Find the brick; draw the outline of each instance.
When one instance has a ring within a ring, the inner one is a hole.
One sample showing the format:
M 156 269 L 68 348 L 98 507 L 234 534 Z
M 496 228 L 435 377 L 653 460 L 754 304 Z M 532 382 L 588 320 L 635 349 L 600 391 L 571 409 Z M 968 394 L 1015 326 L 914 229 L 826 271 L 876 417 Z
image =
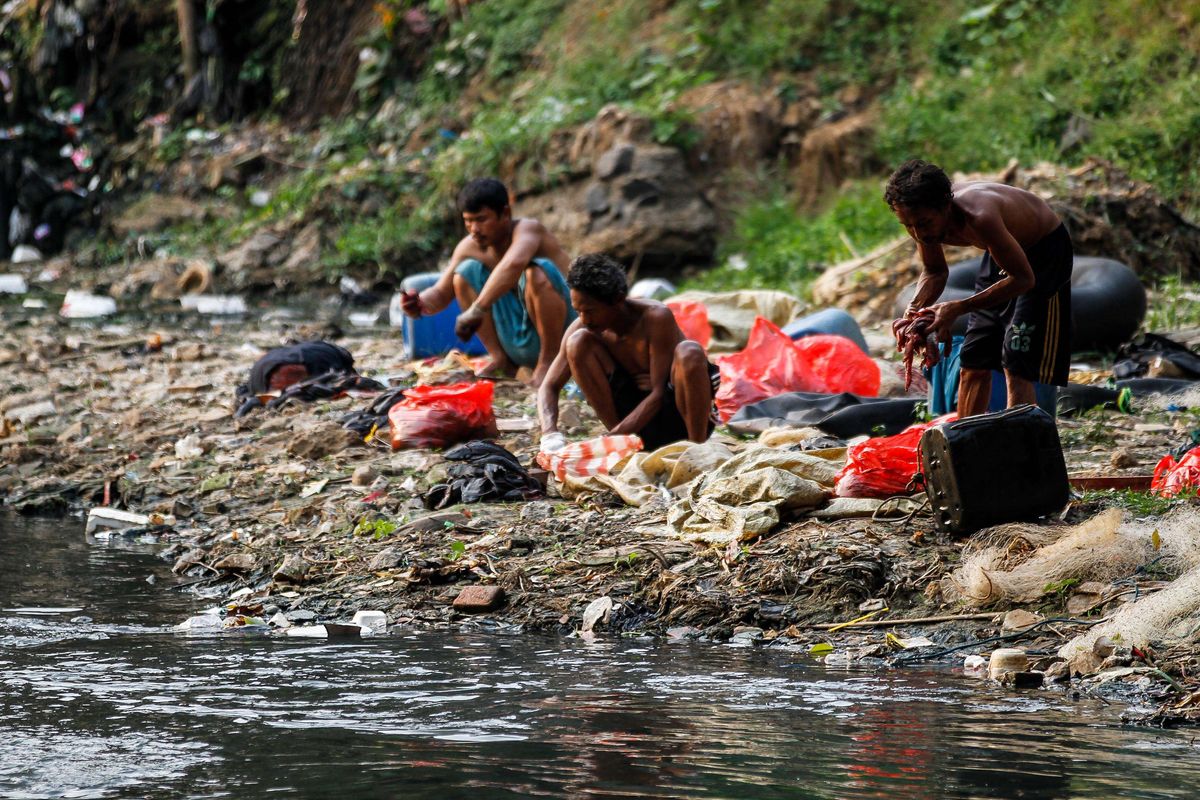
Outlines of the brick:
M 453 608 L 459 611 L 469 613 L 476 613 L 490 611 L 500 606 L 504 599 L 504 593 L 502 588 L 498 586 L 485 586 L 476 585 L 466 587 L 460 592 L 453 602 Z

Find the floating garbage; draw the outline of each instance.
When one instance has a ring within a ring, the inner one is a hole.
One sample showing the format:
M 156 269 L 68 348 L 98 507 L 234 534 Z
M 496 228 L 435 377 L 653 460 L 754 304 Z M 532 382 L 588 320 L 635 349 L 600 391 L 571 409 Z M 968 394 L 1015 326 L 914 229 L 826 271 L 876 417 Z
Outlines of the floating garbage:
M 85 531 L 86 536 L 95 533 L 99 538 L 102 534 L 137 527 L 172 525 L 176 522 L 172 515 L 166 515 L 158 513 L 147 515 L 106 507 L 97 507 L 89 510 Z
M 384 612 L 376 610 L 360 610 L 355 615 L 352 621 L 354 625 L 370 630 L 375 634 L 384 634 L 387 630 L 387 618 Z
M 117 313 L 117 303 L 112 297 L 101 296 L 78 290 L 68 290 L 59 312 L 62 317 L 72 319 L 94 318 L 108 316 Z
M 361 637 L 366 629 L 360 626 L 340 623 L 324 623 L 315 625 L 290 627 L 285 631 L 288 637 L 313 638 Z
M 239 296 L 194 294 L 182 296 L 180 300 L 181 307 L 186 310 L 192 310 L 204 315 L 222 315 L 245 314 L 248 309 L 244 299 Z
M 1016 648 L 1001 648 L 994 651 L 991 655 L 989 663 L 989 677 L 994 680 L 1001 681 L 1006 674 L 1024 672 L 1029 667 L 1029 660 L 1024 650 Z
M 0 274 L 0 294 L 24 294 L 29 290 L 23 275 L 11 274 Z
M 215 632 L 223 629 L 223 619 L 215 613 L 203 613 L 191 617 L 174 627 L 174 631 L 185 632 Z

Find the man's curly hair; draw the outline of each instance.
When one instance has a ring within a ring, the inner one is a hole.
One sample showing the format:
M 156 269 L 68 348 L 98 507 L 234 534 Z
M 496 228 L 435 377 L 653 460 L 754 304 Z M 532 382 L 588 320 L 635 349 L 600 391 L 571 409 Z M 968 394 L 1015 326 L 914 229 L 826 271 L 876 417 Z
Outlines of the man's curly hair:
M 624 300 L 628 293 L 628 286 L 625 271 L 621 264 L 606 254 L 595 253 L 578 256 L 570 264 L 566 283 L 571 288 L 588 295 L 605 304 L 612 305 Z
M 922 160 L 911 160 L 904 163 L 892 173 L 885 188 L 884 199 L 892 209 L 902 206 L 909 208 L 943 208 L 952 198 L 951 180 L 940 167 Z

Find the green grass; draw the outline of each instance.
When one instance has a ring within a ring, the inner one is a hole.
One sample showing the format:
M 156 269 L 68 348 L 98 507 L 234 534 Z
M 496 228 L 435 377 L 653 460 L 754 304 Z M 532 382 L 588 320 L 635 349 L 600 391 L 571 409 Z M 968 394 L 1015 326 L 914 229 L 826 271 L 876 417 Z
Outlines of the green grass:
M 1191 327 L 1200 326 L 1200 299 L 1200 284 L 1183 281 L 1179 276 L 1168 276 L 1163 278 L 1150 294 L 1148 311 L 1142 327 L 1147 332 L 1168 333 Z
M 1095 504 L 1105 507 L 1118 507 L 1129 511 L 1138 516 L 1161 516 L 1176 508 L 1195 502 L 1197 493 L 1183 494 L 1173 498 L 1167 498 L 1145 492 L 1140 492 L 1129 490 L 1108 490 L 1104 491 L 1086 491 L 1081 494 L 1081 502 L 1088 505 Z
M 809 285 L 823 268 L 866 252 L 883 242 L 902 234 L 902 229 L 882 199 L 879 183 L 875 181 L 860 181 L 847 186 L 827 209 L 817 214 L 805 216 L 798 213 L 790 199 L 781 190 L 766 199 L 750 201 L 738 214 L 731 234 L 720 245 L 717 267 L 703 273 L 688 283 L 688 287 L 720 291 L 741 288 L 778 288 L 803 297 L 807 295 Z

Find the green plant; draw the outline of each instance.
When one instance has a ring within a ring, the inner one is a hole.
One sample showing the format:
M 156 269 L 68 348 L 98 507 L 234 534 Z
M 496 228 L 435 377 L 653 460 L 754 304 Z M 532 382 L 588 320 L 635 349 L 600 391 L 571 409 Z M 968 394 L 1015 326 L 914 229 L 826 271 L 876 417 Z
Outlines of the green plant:
M 449 558 L 451 561 L 455 561 L 463 557 L 466 552 L 466 545 L 464 542 L 455 540 L 450 545 L 450 553 Z
M 1173 498 L 1168 498 L 1146 492 L 1127 490 L 1105 490 L 1103 491 L 1084 491 L 1081 496 L 1081 502 L 1088 504 L 1095 504 L 1105 507 L 1117 507 L 1125 509 L 1140 517 L 1159 517 L 1175 508 L 1193 501 L 1197 497 L 1195 492 L 1183 493 Z
M 696 277 L 687 286 L 715 290 L 741 288 L 775 288 L 801 295 L 807 294 L 809 284 L 823 268 L 868 250 L 892 237 L 902 234 L 902 230 L 881 198 L 880 188 L 875 181 L 861 181 L 847 186 L 827 209 L 810 216 L 801 216 L 782 189 L 776 189 L 768 198 L 750 201 L 736 216 L 732 233 L 720 246 L 718 256 L 721 265 Z
M 370 519 L 363 517 L 355 526 L 352 531 L 352 536 L 367 536 L 376 541 L 386 538 L 396 531 L 397 526 L 393 521 L 382 518 Z
M 1152 332 L 1169 332 L 1200 325 L 1200 284 L 1185 282 L 1178 274 L 1162 278 L 1151 294 L 1151 300 L 1143 326 L 1144 330 Z

